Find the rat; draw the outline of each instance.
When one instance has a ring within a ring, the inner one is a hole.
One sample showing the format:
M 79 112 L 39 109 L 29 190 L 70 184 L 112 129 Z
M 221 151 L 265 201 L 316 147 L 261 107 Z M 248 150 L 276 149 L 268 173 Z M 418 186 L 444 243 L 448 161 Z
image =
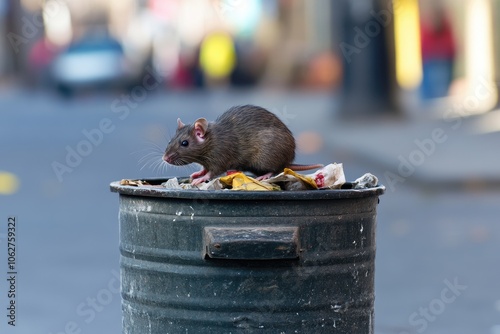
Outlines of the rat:
M 295 170 L 307 170 L 323 167 L 323 165 L 302 165 L 292 164 L 295 157 L 295 140 L 290 130 L 278 117 L 264 108 L 253 105 L 233 106 L 217 118 L 215 122 L 209 122 L 204 118 L 199 118 L 192 124 L 185 125 L 181 120 L 177 118 L 177 128 L 175 136 L 170 140 L 163 156 L 163 160 L 170 164 L 179 166 L 194 163 L 202 164 L 203 169 L 190 175 L 193 185 L 200 184 L 229 170 L 248 171 L 257 176 L 257 180 L 263 180 L 288 168 Z

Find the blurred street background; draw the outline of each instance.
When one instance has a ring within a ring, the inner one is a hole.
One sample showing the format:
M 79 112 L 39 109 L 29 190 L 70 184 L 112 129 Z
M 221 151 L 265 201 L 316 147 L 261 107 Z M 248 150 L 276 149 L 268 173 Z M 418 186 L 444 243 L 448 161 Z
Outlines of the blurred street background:
M 178 116 L 187 124 L 202 116 L 212 120 L 235 104 L 258 104 L 272 111 L 290 127 L 298 143 L 296 163 L 343 163 L 347 179 L 352 181 L 366 172 L 374 173 L 387 188 L 378 208 L 375 325 L 376 334 L 452 333 L 457 334 L 500 334 L 500 155 L 500 115 L 498 95 L 500 71 L 500 0 L 102 0 L 0 0 L 0 272 L 7 276 L 7 218 L 17 217 L 17 311 L 15 327 L 8 324 L 8 281 L 0 279 L 0 332 L 29 334 L 118 333 L 122 330 L 119 292 L 118 195 L 109 192 L 109 183 L 115 180 L 188 175 L 198 167 L 174 167 L 159 163 L 164 149 L 175 129 Z

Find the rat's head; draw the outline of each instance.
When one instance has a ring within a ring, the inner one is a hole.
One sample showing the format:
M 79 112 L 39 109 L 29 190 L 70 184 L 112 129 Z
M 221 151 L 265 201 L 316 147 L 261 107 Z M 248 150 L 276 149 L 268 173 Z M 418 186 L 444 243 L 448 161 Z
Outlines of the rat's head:
M 163 160 L 170 164 L 179 166 L 189 164 L 194 162 L 201 163 L 201 159 L 205 156 L 207 144 L 207 135 L 208 123 L 206 119 L 200 118 L 192 125 L 184 125 L 179 118 L 177 121 L 178 126 L 174 137 L 169 142 L 164 154 Z

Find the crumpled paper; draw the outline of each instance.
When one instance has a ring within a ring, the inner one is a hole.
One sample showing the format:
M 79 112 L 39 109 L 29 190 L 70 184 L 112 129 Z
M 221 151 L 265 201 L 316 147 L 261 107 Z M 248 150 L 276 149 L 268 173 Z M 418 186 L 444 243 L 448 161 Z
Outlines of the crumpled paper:
M 189 183 L 180 183 L 177 177 L 176 177 L 169 179 L 165 182 L 161 184 L 164 188 L 171 189 L 193 189 L 197 188 L 193 186 Z
M 205 183 L 199 184 L 201 185 L 195 186 L 191 185 L 191 183 L 182 182 L 181 183 L 177 177 L 169 179 L 161 184 L 162 187 L 173 190 L 177 189 L 182 190 L 219 190 L 224 189 L 218 178 Z
M 273 184 L 280 184 L 280 189 L 289 191 L 302 190 L 307 190 L 318 189 L 314 181 L 311 177 L 304 175 L 299 174 L 289 168 L 285 168 L 283 172 L 277 175 L 266 180 L 266 182 Z
M 357 179 L 353 182 L 353 188 L 356 189 L 362 189 L 371 188 L 377 186 L 378 182 L 378 178 L 374 175 L 370 173 L 365 173 L 364 175 Z
M 331 189 L 339 189 L 346 181 L 343 169 L 343 163 L 333 163 L 324 167 L 309 176 L 314 180 L 314 181 L 318 188 L 322 189 L 326 188 Z

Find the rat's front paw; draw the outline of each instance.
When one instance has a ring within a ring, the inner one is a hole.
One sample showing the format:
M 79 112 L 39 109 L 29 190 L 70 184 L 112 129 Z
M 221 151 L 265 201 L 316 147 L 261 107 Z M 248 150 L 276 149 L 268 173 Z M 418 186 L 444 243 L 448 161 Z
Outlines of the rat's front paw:
M 203 176 L 192 180 L 191 185 L 195 186 L 196 185 L 200 184 L 211 179 L 211 173 L 209 172 L 205 172 Z

